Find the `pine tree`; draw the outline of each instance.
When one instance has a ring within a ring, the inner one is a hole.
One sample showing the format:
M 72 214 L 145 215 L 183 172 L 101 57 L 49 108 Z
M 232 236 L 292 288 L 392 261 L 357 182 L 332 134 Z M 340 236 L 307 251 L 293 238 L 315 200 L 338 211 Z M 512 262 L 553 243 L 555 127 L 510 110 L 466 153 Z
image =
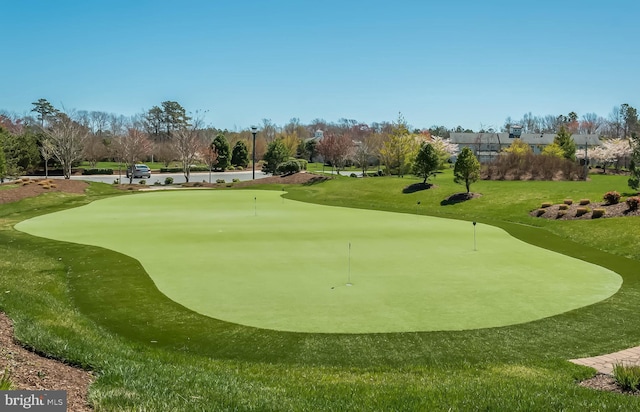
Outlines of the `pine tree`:
M 278 166 L 280 164 L 289 158 L 290 154 L 284 142 L 280 139 L 276 139 L 268 145 L 267 150 L 265 154 L 263 159 L 265 162 L 262 169 L 263 172 L 272 174 L 275 173 Z
M 0 144 L 0 183 L 4 182 L 4 178 L 6 177 L 6 160 L 4 151 L 2 146 Z
M 234 146 L 232 151 L 231 164 L 235 166 L 239 166 L 243 168 L 247 167 L 249 163 L 248 149 L 244 141 L 238 140 Z
M 554 139 L 554 143 L 558 144 L 562 149 L 564 154 L 564 158 L 572 160 L 575 160 L 576 145 L 572 138 L 571 134 L 563 125 L 558 132 Z
M 230 147 L 228 142 L 223 133 L 219 133 L 214 139 L 211 144 L 211 148 L 217 155 L 216 163 L 215 168 L 224 171 L 230 163 Z

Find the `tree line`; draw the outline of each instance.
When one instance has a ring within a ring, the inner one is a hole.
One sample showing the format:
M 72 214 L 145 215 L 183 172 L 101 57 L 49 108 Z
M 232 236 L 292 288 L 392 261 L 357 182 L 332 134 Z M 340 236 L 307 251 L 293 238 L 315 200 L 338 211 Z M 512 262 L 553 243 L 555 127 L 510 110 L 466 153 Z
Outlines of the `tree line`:
M 204 163 L 213 169 L 224 170 L 230 167 L 243 168 L 248 166 L 253 145 L 251 130 L 231 131 L 204 125 L 202 112 L 189 112 L 176 101 L 166 101 L 140 114 L 129 117 L 97 111 L 67 111 L 58 109 L 45 99 L 40 99 L 32 104 L 31 115 L 22 117 L 0 114 L 0 178 L 28 173 L 38 169 L 47 169 L 51 163 L 63 170 L 64 176 L 69 178 L 73 166 L 84 160 L 93 165 L 102 160 L 113 160 L 128 165 L 151 159 L 168 165 L 178 161 L 188 182 L 193 163 Z M 403 175 L 412 172 L 418 154 L 425 142 L 432 145 L 439 158 L 439 167 L 458 150 L 447 140 L 451 132 L 474 132 L 460 126 L 450 129 L 440 126 L 425 128 L 412 128 L 400 114 L 395 121 L 368 124 L 351 119 L 339 119 L 336 123 L 317 118 L 303 125 L 298 118 L 293 118 L 283 126 L 276 125 L 269 119 L 263 119 L 258 129 L 255 145 L 255 159 L 264 161 L 264 171 L 274 174 L 279 164 L 291 158 L 298 158 L 310 161 L 321 159 L 338 170 L 350 164 L 356 164 L 365 173 L 370 166 L 377 166 L 382 173 Z M 563 130 L 573 133 L 596 133 L 605 138 L 631 139 L 638 134 L 637 110 L 628 104 L 614 107 L 607 119 L 588 112 L 581 117 L 574 112 L 564 115 L 535 116 L 528 112 L 520 120 L 506 119 L 501 131 L 507 131 L 514 125 L 519 124 L 525 133 L 556 132 Z M 482 126 L 478 132 L 493 132 L 495 128 Z M 317 131 L 322 131 L 323 139 L 313 139 Z

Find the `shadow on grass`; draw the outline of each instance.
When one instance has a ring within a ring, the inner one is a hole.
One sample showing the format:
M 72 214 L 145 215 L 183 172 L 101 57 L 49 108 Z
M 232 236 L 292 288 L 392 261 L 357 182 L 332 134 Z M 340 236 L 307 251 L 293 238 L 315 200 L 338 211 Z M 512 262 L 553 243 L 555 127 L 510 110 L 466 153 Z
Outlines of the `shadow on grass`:
M 313 178 L 302 184 L 304 186 L 309 186 L 313 185 L 326 181 L 330 179 L 329 177 L 321 176 L 317 176 Z
M 415 193 L 416 192 L 429 189 L 434 186 L 433 184 L 429 183 L 415 183 L 405 187 L 402 191 L 402 193 L 407 194 Z
M 440 202 L 440 205 L 443 206 L 452 205 L 460 203 L 480 196 L 479 194 L 475 193 L 457 193 L 448 197 Z

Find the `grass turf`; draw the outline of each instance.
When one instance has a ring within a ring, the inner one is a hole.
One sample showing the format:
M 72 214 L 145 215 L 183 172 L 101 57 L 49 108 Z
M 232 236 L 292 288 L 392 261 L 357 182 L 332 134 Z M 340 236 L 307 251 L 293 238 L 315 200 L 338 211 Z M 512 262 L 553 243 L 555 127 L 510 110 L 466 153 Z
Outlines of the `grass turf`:
M 565 197 L 598 199 L 608 190 L 626 191 L 625 176 L 593 176 L 590 182 L 477 182 L 471 190 L 483 193 L 481 200 L 440 207 L 441 200 L 462 188 L 452 183 L 450 173 L 438 177 L 436 189 L 403 196 L 401 188 L 418 180 L 393 178 L 339 179 L 318 185 L 291 187 L 287 197 L 316 203 L 415 213 L 416 200 L 422 200 L 421 213 L 493 223 L 526 242 L 599 264 L 623 275 L 621 291 L 603 302 L 541 320 L 507 327 L 454 332 L 407 333 L 353 335 L 274 332 L 233 325 L 199 315 L 171 301 L 158 292 L 141 266 L 134 259 L 105 249 L 48 240 L 16 232 L 12 224 L 37 215 L 78 206 L 107 195 L 118 194 L 105 185 L 93 184 L 85 198 L 70 197 L 55 193 L 0 207 L 0 306 L 14 321 L 18 341 L 47 355 L 93 369 L 97 377 L 89 396 L 96 411 L 153 410 L 412 410 L 517 410 L 530 411 L 639 410 L 640 398 L 580 388 L 575 382 L 593 375 L 593 370 L 568 363 L 566 359 L 616 351 L 640 343 L 640 319 L 636 313 L 640 295 L 638 237 L 640 219 L 607 219 L 591 222 L 561 222 L 532 219 L 525 213 L 545 201 L 562 201 Z
M 367 333 L 478 329 L 526 322 L 554 315 L 594 303 L 612 295 L 620 288 L 621 278 L 607 269 L 518 241 L 501 229 L 481 224 L 475 227 L 463 221 L 405 214 L 331 207 L 282 200 L 279 192 L 253 191 L 187 191 L 156 193 L 102 200 L 83 207 L 43 216 L 20 223 L 18 229 L 42 237 L 103 247 L 129 255 L 139 260 L 161 291 L 177 302 L 199 313 L 233 323 L 283 331 L 335 333 Z M 474 230 L 478 235 L 480 247 L 474 250 Z

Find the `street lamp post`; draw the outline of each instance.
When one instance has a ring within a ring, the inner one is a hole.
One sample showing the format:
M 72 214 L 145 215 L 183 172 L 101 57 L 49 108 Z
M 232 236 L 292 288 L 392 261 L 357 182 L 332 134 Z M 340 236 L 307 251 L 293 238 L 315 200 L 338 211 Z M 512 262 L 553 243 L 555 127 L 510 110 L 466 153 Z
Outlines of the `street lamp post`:
M 256 126 L 252 126 L 251 129 L 253 137 L 252 159 L 252 179 L 255 180 L 255 171 L 256 153 L 255 155 L 256 147 L 256 138 L 257 130 L 258 130 Z

